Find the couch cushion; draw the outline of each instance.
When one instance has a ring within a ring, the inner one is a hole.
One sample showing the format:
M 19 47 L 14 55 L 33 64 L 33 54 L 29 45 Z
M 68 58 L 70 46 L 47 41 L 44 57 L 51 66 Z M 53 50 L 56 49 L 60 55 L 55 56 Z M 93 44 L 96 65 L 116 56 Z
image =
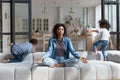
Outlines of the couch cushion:
M 103 55 L 102 55 L 101 51 L 97 51 L 97 54 L 96 54 L 92 51 L 76 51 L 81 54 L 81 56 L 85 57 L 89 60 L 103 60 Z
M 48 77 L 49 76 L 48 67 L 38 67 L 40 66 L 32 68 L 32 80 L 49 80 Z
M 112 71 L 110 65 L 106 62 L 108 61 L 99 61 L 93 60 L 95 61 L 89 61 L 89 63 L 94 65 L 96 69 L 96 80 L 111 80 L 112 78 Z
M 33 53 L 32 53 L 28 55 L 27 55 L 23 61 L 22 60 L 21 64 L 26 63 L 33 64 Z
M 96 69 L 94 65 L 87 63 L 87 64 L 80 62 L 78 65 L 80 69 L 80 80 L 96 80 Z M 94 76 L 93 77 L 93 75 L 94 75 Z
M 49 70 L 48 80 L 64 80 L 64 76 L 65 78 L 64 73 L 64 68 L 60 67 L 62 68 L 48 68 Z M 71 80 L 71 79 L 70 78 L 70 80 Z
M 30 54 L 26 56 L 24 60 L 17 65 L 16 64 L 15 71 L 15 76 L 14 74 L 15 80 L 31 80 L 31 70 L 33 63 L 33 54 Z
M 14 73 L 15 67 L 16 67 L 18 63 L 0 63 L 0 80 L 16 80 L 14 79 L 15 71 Z
M 14 74 L 15 79 L 13 80 L 31 80 L 31 70 L 32 64 L 26 63 L 21 63 L 17 65 L 15 69 L 15 76 Z
M 120 51 L 113 50 L 109 50 L 108 52 L 107 50 L 107 59 L 108 61 L 112 61 L 120 63 Z
M 75 67 L 66 67 L 64 68 L 64 72 L 65 76 L 64 74 L 65 80 L 80 80 L 80 69 Z
M 88 54 L 87 57 L 88 60 L 103 60 L 103 56 L 101 51 L 97 51 L 97 54 L 96 54 L 92 51 L 87 51 Z
M 109 61 L 110 68 L 111 66 L 112 74 L 112 80 L 120 80 L 120 63 L 110 62 Z
M 75 67 L 66 67 L 52 68 L 47 67 L 43 66 L 45 67 L 38 66 L 36 68 L 35 66 L 32 70 L 32 79 L 35 80 L 80 80 L 80 70 L 79 70 Z

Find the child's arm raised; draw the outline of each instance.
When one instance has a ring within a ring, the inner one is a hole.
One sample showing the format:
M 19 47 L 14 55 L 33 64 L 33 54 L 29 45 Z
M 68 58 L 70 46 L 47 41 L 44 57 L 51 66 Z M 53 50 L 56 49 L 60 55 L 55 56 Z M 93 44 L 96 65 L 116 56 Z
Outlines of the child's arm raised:
M 93 30 L 90 29 L 86 31 L 89 32 L 95 32 L 99 33 L 99 31 L 97 30 Z

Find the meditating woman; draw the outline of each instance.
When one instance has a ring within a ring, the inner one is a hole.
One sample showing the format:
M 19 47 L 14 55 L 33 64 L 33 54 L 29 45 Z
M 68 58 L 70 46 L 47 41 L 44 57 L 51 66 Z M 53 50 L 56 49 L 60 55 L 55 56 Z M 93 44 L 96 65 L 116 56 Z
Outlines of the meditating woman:
M 80 60 L 85 63 L 87 63 L 87 62 L 86 58 L 80 56 L 80 53 L 77 53 L 73 47 L 72 43 L 70 38 L 67 37 L 67 33 L 65 25 L 60 23 L 57 23 L 54 27 L 52 32 L 53 36 L 49 39 L 48 49 L 45 55 L 44 54 L 42 58 L 37 58 L 36 60 L 41 63 L 41 62 L 45 65 L 49 66 L 50 67 L 61 67 L 72 66 L 76 65 L 79 61 Z M 75 58 L 70 58 L 70 52 L 74 57 Z

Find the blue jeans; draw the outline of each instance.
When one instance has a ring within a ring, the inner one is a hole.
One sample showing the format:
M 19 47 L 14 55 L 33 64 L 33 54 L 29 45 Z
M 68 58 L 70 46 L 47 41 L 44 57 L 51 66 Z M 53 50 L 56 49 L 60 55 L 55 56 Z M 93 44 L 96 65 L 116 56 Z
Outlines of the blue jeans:
M 46 58 L 43 60 L 43 64 L 48 66 L 52 66 L 56 64 L 66 64 L 66 66 L 71 67 L 76 65 L 79 61 L 79 59 L 74 58 L 66 59 L 63 57 L 55 57 L 55 59 L 50 58 Z
M 109 43 L 107 40 L 100 40 L 96 42 L 93 44 L 93 48 L 96 52 L 97 50 L 97 46 L 101 46 L 102 48 L 102 53 L 105 61 L 106 59 L 106 53 L 105 52 L 107 47 Z
M 17 52 L 15 50 L 14 53 L 12 51 L 12 53 L 15 58 L 10 60 L 9 63 L 18 62 L 22 62 L 24 59 L 23 55 L 19 54 L 13 54 L 15 53 Z

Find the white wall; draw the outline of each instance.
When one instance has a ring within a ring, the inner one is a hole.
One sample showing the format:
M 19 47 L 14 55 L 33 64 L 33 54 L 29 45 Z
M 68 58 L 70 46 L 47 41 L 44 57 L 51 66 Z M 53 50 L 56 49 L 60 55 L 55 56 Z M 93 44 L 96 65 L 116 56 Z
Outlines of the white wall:
M 95 17 L 96 19 L 95 14 L 95 7 L 92 7 L 88 8 L 88 24 L 92 27 L 96 26 L 95 25 Z
M 59 21 L 63 23 L 65 23 L 65 17 L 68 15 L 70 15 L 74 18 L 80 18 L 80 24 L 84 25 L 82 24 L 84 24 L 84 19 L 83 19 L 85 15 L 83 12 L 83 8 L 73 8 L 73 11 L 76 13 L 71 14 L 70 12 L 69 14 L 70 8 L 66 7 L 54 7 L 46 8 L 46 12 L 47 11 L 49 12 L 47 14 L 43 14 L 42 12 L 43 8 L 41 7 L 38 6 L 40 5 L 36 5 L 32 4 L 32 18 L 34 19 L 35 18 L 39 18 L 48 17 L 50 22 L 49 23 L 49 28 L 50 26 L 49 30 L 50 28 L 49 32 L 51 32 L 52 27 L 56 24 L 55 23 L 59 22 Z M 90 25 L 95 26 L 95 8 L 94 7 L 90 7 L 89 9 L 88 7 L 88 24 L 92 24 Z
M 101 18 L 101 5 L 100 4 L 96 6 L 95 11 L 95 27 L 99 28 L 97 27 L 99 27 L 98 22 Z
M 86 20 L 87 18 L 88 19 L 87 22 L 88 20 L 87 24 L 90 25 L 92 26 L 90 27 L 94 27 L 95 25 L 95 19 L 96 21 L 95 16 L 95 7 L 88 7 L 90 8 L 84 7 L 86 8 L 80 7 L 75 8 L 74 6 L 73 11 L 76 13 L 71 14 L 70 12 L 69 14 L 70 8 L 71 7 L 48 7 L 50 8 L 46 7 L 46 11 L 49 13 L 42 13 L 43 7 L 38 7 L 40 6 L 36 4 L 35 5 L 33 1 L 32 6 L 32 16 L 33 20 L 35 18 L 49 18 L 49 33 L 51 33 L 53 26 L 58 22 L 65 23 L 65 17 L 69 15 L 73 17 L 73 19 L 78 18 L 80 19 L 80 23 L 82 26 L 83 24 L 85 28 L 87 26 L 84 24 Z M 78 49 L 75 50 L 87 50 L 85 49 L 86 47 L 86 43 L 84 43 L 85 39 L 84 41 L 82 37 L 81 41 L 79 41 L 77 47 Z M 87 8 L 87 12 L 89 13 L 82 12 L 85 11 L 82 9 L 86 9 Z M 73 27 L 75 26 L 70 26 Z M 84 46 L 79 46 L 82 45 Z M 85 17 L 86 19 L 84 19 Z

